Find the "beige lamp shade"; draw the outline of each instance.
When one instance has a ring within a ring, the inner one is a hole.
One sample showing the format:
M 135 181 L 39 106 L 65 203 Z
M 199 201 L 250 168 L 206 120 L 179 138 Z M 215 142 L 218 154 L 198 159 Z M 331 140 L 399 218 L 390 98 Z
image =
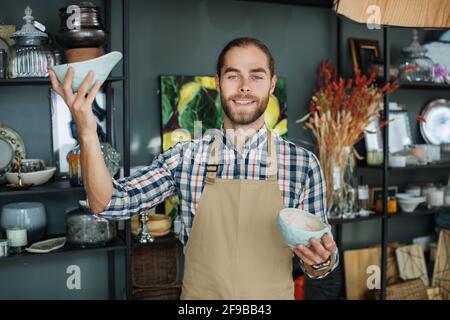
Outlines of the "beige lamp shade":
M 425 28 L 450 28 L 450 0 L 355 0 L 335 0 L 334 9 L 337 14 L 359 23 L 364 23 L 406 27 Z

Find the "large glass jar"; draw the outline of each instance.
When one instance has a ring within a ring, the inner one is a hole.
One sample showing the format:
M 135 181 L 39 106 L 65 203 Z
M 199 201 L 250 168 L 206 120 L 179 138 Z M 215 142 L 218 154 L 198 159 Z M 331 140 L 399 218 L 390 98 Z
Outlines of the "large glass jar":
M 41 77 L 47 77 L 49 68 L 56 63 L 54 53 L 49 44 L 49 38 L 47 34 L 36 29 L 34 25 L 34 19 L 31 15 L 32 11 L 30 7 L 26 7 L 23 19 L 25 22 L 21 29 L 13 33 L 11 37 L 15 42 L 10 51 L 9 60 L 9 78 L 16 78 Z
M 426 56 L 427 51 L 428 51 L 425 47 L 421 46 L 418 40 L 418 33 L 417 29 L 413 29 L 412 34 L 412 41 L 409 46 L 402 50 L 404 57 L 399 67 L 400 75 L 408 81 L 413 82 L 429 82 L 433 81 L 434 76 L 433 71 L 433 62 L 430 58 Z
M 79 208 L 69 209 L 66 212 L 66 235 L 68 244 L 84 247 L 88 247 L 101 246 L 105 245 L 116 237 L 117 233 L 117 227 L 115 221 L 106 219 L 97 215 L 93 215 L 90 211 L 86 201 L 79 201 Z

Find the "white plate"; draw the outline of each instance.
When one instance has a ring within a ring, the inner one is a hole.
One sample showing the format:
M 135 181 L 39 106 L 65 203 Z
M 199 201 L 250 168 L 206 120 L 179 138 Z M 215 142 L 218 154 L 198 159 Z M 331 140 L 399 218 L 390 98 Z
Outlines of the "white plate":
M 62 237 L 58 238 L 50 239 L 34 243 L 29 247 L 25 249 L 27 252 L 36 253 L 47 253 L 58 249 L 63 247 L 65 245 L 66 241 L 66 237 Z
M 25 145 L 20 135 L 14 130 L 0 123 L 0 183 L 6 181 L 5 176 L 6 172 L 10 171 L 13 161 L 15 156 L 21 154 L 23 158 L 26 158 L 26 154 Z
M 428 103 L 423 110 L 421 114 L 425 120 L 420 122 L 420 130 L 422 135 L 424 139 L 428 144 L 432 144 L 437 145 L 450 143 L 450 101 L 445 99 L 437 99 Z

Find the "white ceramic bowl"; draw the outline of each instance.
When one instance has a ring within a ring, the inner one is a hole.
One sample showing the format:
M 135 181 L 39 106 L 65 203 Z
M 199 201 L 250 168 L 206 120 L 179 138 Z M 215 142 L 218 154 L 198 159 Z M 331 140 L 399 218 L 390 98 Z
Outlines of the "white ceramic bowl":
M 88 89 L 89 92 L 98 79 L 102 85 L 112 70 L 115 66 L 122 58 L 122 53 L 115 51 L 112 52 L 104 55 L 97 58 L 73 63 L 69 63 L 53 66 L 51 68 L 55 73 L 59 82 L 63 83 L 67 72 L 70 67 L 74 68 L 74 76 L 72 82 L 72 89 L 75 93 L 78 90 L 86 76 L 87 76 L 90 70 L 94 70 L 94 78 L 91 84 Z
M 417 208 L 420 203 L 424 202 L 423 197 L 419 197 L 416 199 L 413 198 L 409 199 L 399 199 L 398 202 L 400 207 L 403 212 L 412 212 Z
M 408 193 L 397 193 L 396 195 L 397 199 L 402 200 L 405 202 L 415 202 L 419 201 L 420 204 L 420 202 L 424 202 L 426 201 L 426 197 L 424 196 L 416 196 L 412 194 Z
M 419 197 L 421 194 L 421 187 L 419 186 L 415 186 L 417 187 L 412 187 L 405 189 L 405 193 L 410 194 L 410 195 Z
M 278 226 L 285 243 L 292 248 L 299 244 L 309 246 L 309 240 L 313 237 L 320 241 L 320 240 L 324 234 L 328 234 L 332 239 L 333 237 L 331 231 L 326 224 L 323 223 L 318 217 L 300 209 L 292 208 L 284 208 L 279 212 L 277 219 Z
M 32 184 L 36 186 L 39 185 L 43 184 L 49 181 L 53 176 L 56 170 L 56 167 L 48 167 L 44 170 L 34 172 L 22 173 L 21 174 L 22 182 L 25 184 Z M 18 184 L 18 178 L 17 173 L 12 172 L 8 172 L 7 174 L 6 172 L 6 177 L 7 181 L 11 184 Z
M 391 155 L 390 157 L 389 155 L 389 166 L 392 167 L 405 167 L 406 165 L 406 157 L 404 156 L 395 156 Z

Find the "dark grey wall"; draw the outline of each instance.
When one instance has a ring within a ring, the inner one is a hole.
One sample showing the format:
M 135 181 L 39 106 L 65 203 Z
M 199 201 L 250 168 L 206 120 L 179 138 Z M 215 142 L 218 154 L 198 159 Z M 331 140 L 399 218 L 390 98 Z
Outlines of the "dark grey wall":
M 329 57 L 333 47 L 333 26 L 330 11 L 323 9 L 283 5 L 237 1 L 210 1 L 198 0 L 178 1 L 174 0 L 160 1 L 146 1 L 138 0 L 132 2 L 131 8 L 133 40 L 131 44 L 131 82 L 132 164 L 137 165 L 146 163 L 161 149 L 159 144 L 154 150 L 146 147 L 152 139 L 160 140 L 160 129 L 161 123 L 158 76 L 164 74 L 178 74 L 183 75 L 214 74 L 216 59 L 222 47 L 233 38 L 246 35 L 259 38 L 267 44 L 272 51 L 277 62 L 276 72 L 287 79 L 288 111 L 288 119 L 289 135 L 300 139 L 305 137 L 302 127 L 294 123 L 304 112 L 314 85 L 316 67 L 320 60 Z
M 317 66 L 321 60 L 335 57 L 335 17 L 329 9 L 265 3 L 226 0 L 155 0 L 151 1 L 131 0 L 131 54 L 130 58 L 131 78 L 131 166 L 147 164 L 160 151 L 160 105 L 158 93 L 158 77 L 162 74 L 214 74 L 215 59 L 223 45 L 234 37 L 249 36 L 260 38 L 270 47 L 277 61 L 276 73 L 287 79 L 289 137 L 297 142 L 304 140 L 311 141 L 310 136 L 294 121 L 304 114 L 315 85 Z M 0 298 L 37 298 L 54 299 L 107 298 L 106 269 L 106 255 L 82 254 L 31 261 L 25 263 L 0 263 Z M 52 164 L 51 129 L 48 86 L 36 87 L 0 87 L 0 121 L 17 130 L 24 138 L 29 158 L 42 158 Z M 46 25 L 50 33 L 55 33 L 59 25 L 57 10 L 72 1 L 45 0 L 8 1 L 0 13 L 0 21 L 22 25 L 23 10 L 27 4 L 31 5 L 35 18 Z M 49 213 L 49 233 L 64 232 L 64 212 L 66 208 L 75 206 L 80 194 L 68 194 L 63 196 L 37 197 L 28 200 L 43 201 Z M 378 222 L 364 222 L 344 227 L 343 239 L 347 248 L 380 241 L 380 230 Z M 432 227 L 428 218 L 417 217 L 409 220 L 408 228 L 399 220 L 393 223 L 392 237 L 406 239 L 429 233 Z M 341 48 L 343 56 L 349 62 L 346 41 L 347 36 L 381 39 L 380 34 L 368 30 L 363 26 L 345 23 L 343 27 L 344 37 Z M 400 99 L 417 109 L 430 97 L 443 96 L 449 98 L 448 92 L 423 92 L 405 93 L 398 93 Z M 83 269 L 82 291 L 68 291 L 65 287 L 67 276 L 66 269 L 69 264 L 77 264 Z M 113 0 L 113 49 L 121 50 L 121 21 L 120 2 Z M 121 152 L 121 83 L 114 85 L 118 115 L 117 120 L 118 145 Z M 117 258 L 117 298 L 121 298 L 124 286 L 123 255 Z M 407 44 L 409 39 L 404 30 L 395 29 L 392 39 L 397 39 L 399 48 Z M 0 206 L 8 202 L 24 200 L 16 197 L 0 202 Z M 113 72 L 120 75 L 120 67 Z

